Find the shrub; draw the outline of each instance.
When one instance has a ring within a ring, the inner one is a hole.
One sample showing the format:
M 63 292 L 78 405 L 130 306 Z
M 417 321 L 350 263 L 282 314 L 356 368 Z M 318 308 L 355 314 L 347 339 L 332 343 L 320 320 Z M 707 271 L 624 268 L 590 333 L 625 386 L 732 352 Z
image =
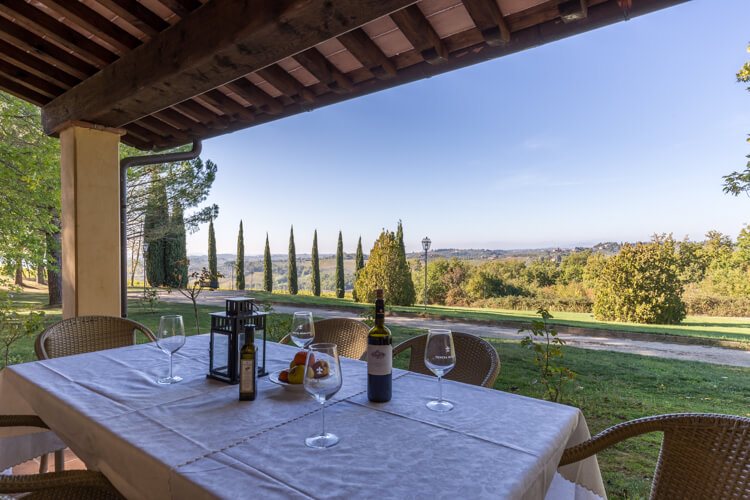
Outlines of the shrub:
M 679 323 L 685 316 L 685 306 L 681 299 L 682 287 L 678 275 L 679 267 L 675 249 L 675 240 L 671 237 L 654 235 L 651 243 L 626 244 L 617 255 L 607 261 L 596 280 L 593 311 L 596 319 L 641 323 L 674 324 Z
M 392 305 L 413 305 L 415 300 L 415 293 L 408 264 L 402 257 L 400 246 L 393 232 L 384 230 L 375 242 L 369 256 L 367 264 L 360 271 L 355 284 L 355 289 L 358 300 L 365 302 L 374 302 L 376 288 L 383 288 L 386 302 Z

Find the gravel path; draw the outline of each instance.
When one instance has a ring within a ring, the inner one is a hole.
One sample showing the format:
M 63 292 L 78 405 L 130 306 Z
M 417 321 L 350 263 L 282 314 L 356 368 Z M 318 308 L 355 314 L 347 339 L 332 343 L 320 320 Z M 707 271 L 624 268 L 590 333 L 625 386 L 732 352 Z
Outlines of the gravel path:
M 559 336 L 569 345 L 585 349 L 621 352 L 689 361 L 695 361 L 750 368 L 750 351 L 692 344 L 667 343 L 607 337 L 592 329 L 590 334 L 574 334 L 560 333 Z M 387 320 L 388 324 L 424 329 L 437 328 L 444 328 L 489 338 L 515 339 L 520 341 L 523 335 L 518 334 L 516 329 L 458 320 L 438 320 L 407 316 L 388 315 Z M 315 316 L 320 318 L 337 317 L 359 318 L 354 312 L 318 307 L 287 305 L 274 305 L 274 311 L 289 313 L 302 309 L 313 311 Z M 238 296 L 237 292 L 216 291 L 203 293 L 199 298 L 199 303 L 223 307 L 226 298 Z M 180 294 L 172 294 L 160 294 L 160 300 L 167 302 L 190 302 Z M 131 298 L 136 298 L 140 296 L 137 292 L 130 292 Z

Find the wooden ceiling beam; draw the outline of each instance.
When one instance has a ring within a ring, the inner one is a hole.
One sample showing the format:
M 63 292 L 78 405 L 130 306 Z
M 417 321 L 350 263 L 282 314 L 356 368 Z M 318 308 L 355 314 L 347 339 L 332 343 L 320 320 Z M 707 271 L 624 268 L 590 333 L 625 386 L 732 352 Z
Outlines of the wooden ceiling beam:
M 53 98 L 63 93 L 64 89 L 19 67 L 9 63 L 7 61 L 0 59 L 0 74 L 2 74 L 7 78 L 31 89 L 49 98 Z
M 153 114 L 152 116 L 169 125 L 177 129 L 185 131 L 196 136 L 203 136 L 213 131 L 211 129 L 197 122 L 196 122 L 171 108 L 168 108 Z
M 243 120 L 249 122 L 254 121 L 255 117 L 254 113 L 218 90 L 214 89 L 200 96 L 200 98 L 205 100 L 211 105 L 222 110 L 231 116 L 236 119 Z
M 19 98 L 37 105 L 41 107 L 50 101 L 51 99 L 12 80 L 7 78 L 0 74 L 0 89 L 9 93 Z
M 193 118 L 197 121 L 211 128 L 225 129 L 227 127 L 229 120 L 228 118 L 217 115 L 203 106 L 192 100 L 187 100 L 173 106 L 174 109 L 184 114 Z
M 505 20 L 495 0 L 463 0 L 464 5 L 473 21 L 481 33 L 486 43 L 491 46 L 501 46 L 509 42 L 511 37 L 511 33 Z
M 176 128 L 172 127 L 157 119 L 149 116 L 135 122 L 130 125 L 137 125 L 146 129 L 159 136 L 171 136 L 177 141 L 184 143 L 190 142 L 193 138 L 186 133 Z
M 134 123 L 124 127 L 127 133 L 121 137 L 121 141 L 142 150 L 151 150 L 156 146 L 163 147 L 163 145 L 157 145 L 151 138 L 155 136 L 147 130 Z
M 98 37 L 122 52 L 126 52 L 136 47 L 141 44 L 140 40 L 107 19 L 97 12 L 78 1 L 62 0 L 36 0 L 51 10 L 65 17 L 77 25 Z
M 392 62 L 380 49 L 360 27 L 347 33 L 340 35 L 338 39 L 346 49 L 379 79 L 384 79 L 395 77 L 397 73 L 396 67 Z
M 0 39 L 20 50 L 28 53 L 50 65 L 55 66 L 82 81 L 97 71 L 97 68 L 70 54 L 58 46 L 15 24 L 0 15 Z
M 315 102 L 315 95 L 285 70 L 278 65 L 274 64 L 256 72 L 262 78 L 286 95 L 293 98 L 297 96 L 309 102 Z
M 562 21 L 566 23 L 574 22 L 586 18 L 588 14 L 588 5 L 587 0 L 570 0 L 557 5 L 559 15 Z
M 76 85 L 80 80 L 56 67 L 51 65 L 0 39 L 0 59 L 25 70 L 63 89 L 68 89 Z
M 312 74 L 320 81 L 333 91 L 337 93 L 345 93 L 353 90 L 353 85 L 350 79 L 342 73 L 321 54 L 318 50 L 313 47 L 294 56 L 294 59 Z
M 158 1 L 170 10 L 180 18 L 184 18 L 188 16 L 191 12 L 201 6 L 201 3 L 197 0 L 182 1 L 178 0 L 160 0 Z
M 274 98 L 256 86 L 245 78 L 241 78 L 225 85 L 230 90 L 249 102 L 256 108 L 263 108 L 267 113 L 274 114 L 280 114 L 283 110 L 283 105 Z
M 71 51 L 90 64 L 98 68 L 105 66 L 117 59 L 116 55 L 50 16 L 22 0 L 3 0 L 0 4 L 0 11 L 10 17 L 15 18 L 14 22 L 28 30 L 44 34 L 48 38 L 62 47 Z
M 97 2 L 111 11 L 133 27 L 151 37 L 156 35 L 170 26 L 166 21 L 137 1 L 135 0 L 97 0 Z
M 212 0 L 203 5 L 176 24 L 145 43 L 126 53 L 119 59 L 45 106 L 41 114 L 45 132 L 52 133 L 57 126 L 72 119 L 85 120 L 109 126 L 118 127 L 256 71 L 415 2 L 415 0 L 362 0 L 355 2 L 348 0 L 252 0 L 241 2 Z M 392 71 L 395 75 L 395 68 L 386 57 Z
M 425 17 L 420 9 L 415 4 L 403 9 L 395 12 L 390 16 L 409 41 L 428 63 L 433 64 L 439 64 L 449 60 L 449 51 L 430 23 Z

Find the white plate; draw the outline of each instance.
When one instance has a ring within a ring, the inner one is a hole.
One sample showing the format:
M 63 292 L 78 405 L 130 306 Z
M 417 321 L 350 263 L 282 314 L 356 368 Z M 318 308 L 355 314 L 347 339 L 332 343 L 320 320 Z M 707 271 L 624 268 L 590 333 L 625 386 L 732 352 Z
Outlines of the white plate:
M 288 390 L 293 391 L 298 391 L 304 392 L 304 388 L 303 384 L 290 384 L 279 380 L 279 375 L 281 372 L 281 370 L 269 374 L 268 378 L 271 382 L 281 386 Z

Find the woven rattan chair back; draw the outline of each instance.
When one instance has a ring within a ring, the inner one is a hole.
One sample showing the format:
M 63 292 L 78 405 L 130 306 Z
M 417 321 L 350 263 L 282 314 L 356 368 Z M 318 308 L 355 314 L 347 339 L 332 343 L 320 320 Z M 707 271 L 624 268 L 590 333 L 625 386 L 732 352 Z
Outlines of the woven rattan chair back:
M 366 354 L 367 346 L 367 336 L 369 331 L 369 327 L 360 321 L 348 318 L 331 318 L 314 322 L 315 336 L 313 342 L 326 342 L 338 344 L 338 355 L 354 359 L 364 359 Z M 287 335 L 278 342 L 282 344 L 290 344 L 291 338 Z
M 500 361 L 496 350 L 485 340 L 479 337 L 464 333 L 452 332 L 456 354 L 456 365 L 444 378 L 466 383 L 486 387 L 492 387 L 500 372 Z M 425 334 L 404 341 L 394 348 L 393 353 L 394 357 L 405 350 L 410 349 L 409 371 L 430 375 L 434 374 L 424 365 L 424 357 L 427 335 Z
M 661 450 L 654 475 L 650 499 L 750 499 L 750 418 L 712 414 L 674 414 L 648 417 L 616 425 L 604 431 L 588 441 L 565 450 L 560 463 L 563 466 L 586 458 L 625 439 L 646 433 L 660 431 L 664 433 Z
M 0 495 L 26 493 L 31 493 L 21 498 L 35 500 L 48 499 L 71 500 L 106 500 L 123 498 L 109 482 L 104 475 L 99 472 L 84 470 L 77 470 L 38 474 L 12 475 L 0 475 Z M 30 415 L 0 415 L 0 427 L 32 427 L 49 428 L 39 417 Z
M 37 336 L 35 344 L 35 351 L 38 359 L 47 359 L 132 345 L 136 343 L 136 332 L 141 332 L 149 342 L 155 341 L 154 335 L 147 327 L 130 319 L 106 316 L 82 316 L 63 320 L 48 327 Z

